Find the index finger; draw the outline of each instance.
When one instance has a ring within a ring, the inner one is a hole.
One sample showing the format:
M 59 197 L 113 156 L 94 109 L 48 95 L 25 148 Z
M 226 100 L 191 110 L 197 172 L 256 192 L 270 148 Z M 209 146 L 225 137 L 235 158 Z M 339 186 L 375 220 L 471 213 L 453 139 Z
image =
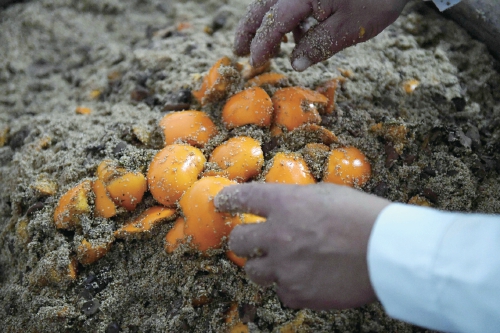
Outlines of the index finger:
M 255 1 L 248 7 L 246 15 L 241 19 L 236 30 L 234 45 L 234 53 L 239 56 L 244 56 L 250 54 L 250 46 L 251 42 L 254 37 L 257 30 L 261 24 L 265 13 L 279 0 L 265 0 L 263 1 Z
M 246 212 L 256 214 L 265 217 L 269 216 L 272 210 L 277 208 L 283 200 L 282 201 L 282 196 L 288 192 L 282 187 L 287 187 L 287 185 L 259 183 L 250 183 L 246 184 L 232 185 L 221 190 L 214 199 L 214 203 L 217 208 L 222 211 L 237 212 Z

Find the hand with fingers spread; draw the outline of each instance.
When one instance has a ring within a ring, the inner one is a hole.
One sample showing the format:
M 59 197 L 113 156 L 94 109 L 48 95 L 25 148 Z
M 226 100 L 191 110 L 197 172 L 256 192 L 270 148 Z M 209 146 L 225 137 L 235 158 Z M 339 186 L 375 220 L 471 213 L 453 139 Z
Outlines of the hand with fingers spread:
M 251 54 L 251 64 L 256 67 L 263 64 L 278 53 L 283 35 L 289 32 L 293 32 L 296 45 L 291 57 L 292 65 L 295 70 L 302 71 L 314 64 L 324 60 L 347 47 L 367 40 L 375 36 L 397 19 L 406 4 L 410 0 L 256 0 L 249 7 L 246 15 L 240 22 L 236 32 L 235 43 L 235 53 L 240 56 Z M 311 27 L 309 23 L 311 17 L 319 23 Z
M 267 222 L 237 226 L 230 235 L 230 247 L 237 255 L 249 258 L 245 267 L 248 276 L 258 284 L 269 285 L 276 281 L 277 294 L 286 306 L 297 308 L 325 309 L 354 307 L 363 305 L 376 299 L 368 274 L 367 261 L 367 246 L 371 230 L 378 214 L 389 202 L 383 199 L 349 188 L 326 183 L 308 186 L 253 183 L 225 187 L 215 198 L 216 205 L 221 211 L 248 212 L 267 217 Z

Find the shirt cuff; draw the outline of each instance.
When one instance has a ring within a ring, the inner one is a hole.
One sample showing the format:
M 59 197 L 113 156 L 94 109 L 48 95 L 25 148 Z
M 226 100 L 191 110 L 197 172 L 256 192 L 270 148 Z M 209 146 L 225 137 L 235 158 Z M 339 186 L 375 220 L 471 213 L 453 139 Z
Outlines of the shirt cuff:
M 388 206 L 379 214 L 372 231 L 369 242 L 368 251 L 368 262 L 370 278 L 374 289 L 386 312 L 392 317 L 419 325 L 446 331 L 450 331 L 453 327 L 443 326 L 443 320 L 438 308 L 438 302 L 432 272 L 435 256 L 438 251 L 441 240 L 454 219 L 454 214 L 441 212 L 436 210 L 415 206 L 394 203 Z
M 440 11 L 443 11 L 453 6 L 461 1 L 462 0 L 432 0 L 436 6 L 437 6 Z M 424 1 L 428 1 L 430 0 L 426 0 Z

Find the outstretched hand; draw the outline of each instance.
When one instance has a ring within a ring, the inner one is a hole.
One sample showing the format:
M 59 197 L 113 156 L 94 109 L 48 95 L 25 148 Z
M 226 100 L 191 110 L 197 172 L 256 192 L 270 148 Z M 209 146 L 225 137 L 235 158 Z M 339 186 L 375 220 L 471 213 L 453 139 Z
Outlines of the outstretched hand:
M 296 45 L 291 57 L 292 65 L 295 70 L 302 71 L 314 64 L 324 60 L 347 47 L 367 40 L 375 36 L 397 19 L 406 4 L 410 0 L 255 0 L 249 7 L 245 16 L 240 22 L 236 32 L 234 48 L 236 54 L 240 56 L 251 55 L 251 62 L 253 66 L 259 66 L 278 53 L 283 35 L 289 32 L 293 32 Z M 310 28 L 307 20 L 311 17 L 319 22 Z
M 215 197 L 215 204 L 221 211 L 248 212 L 267 217 L 266 223 L 239 225 L 231 232 L 229 246 L 237 255 L 249 258 L 245 266 L 246 273 L 255 283 L 269 285 L 275 281 L 277 294 L 285 305 L 294 308 L 308 308 L 318 310 L 361 306 L 376 299 L 368 274 L 367 259 L 367 249 L 370 232 L 380 211 L 390 203 L 386 200 L 346 187 L 326 183 L 307 186 L 254 183 L 226 187 Z

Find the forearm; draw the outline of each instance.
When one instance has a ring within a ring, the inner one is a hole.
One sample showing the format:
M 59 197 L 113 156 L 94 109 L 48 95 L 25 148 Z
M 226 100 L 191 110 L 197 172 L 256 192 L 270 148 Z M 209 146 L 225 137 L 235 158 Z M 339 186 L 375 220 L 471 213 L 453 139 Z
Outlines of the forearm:
M 399 204 L 391 204 L 379 216 L 371 234 L 368 255 L 369 272 L 373 288 L 390 316 L 436 330 L 466 332 L 476 331 L 485 332 L 497 332 L 500 324 L 500 237 L 500 217 L 491 215 L 446 213 L 424 208 Z

